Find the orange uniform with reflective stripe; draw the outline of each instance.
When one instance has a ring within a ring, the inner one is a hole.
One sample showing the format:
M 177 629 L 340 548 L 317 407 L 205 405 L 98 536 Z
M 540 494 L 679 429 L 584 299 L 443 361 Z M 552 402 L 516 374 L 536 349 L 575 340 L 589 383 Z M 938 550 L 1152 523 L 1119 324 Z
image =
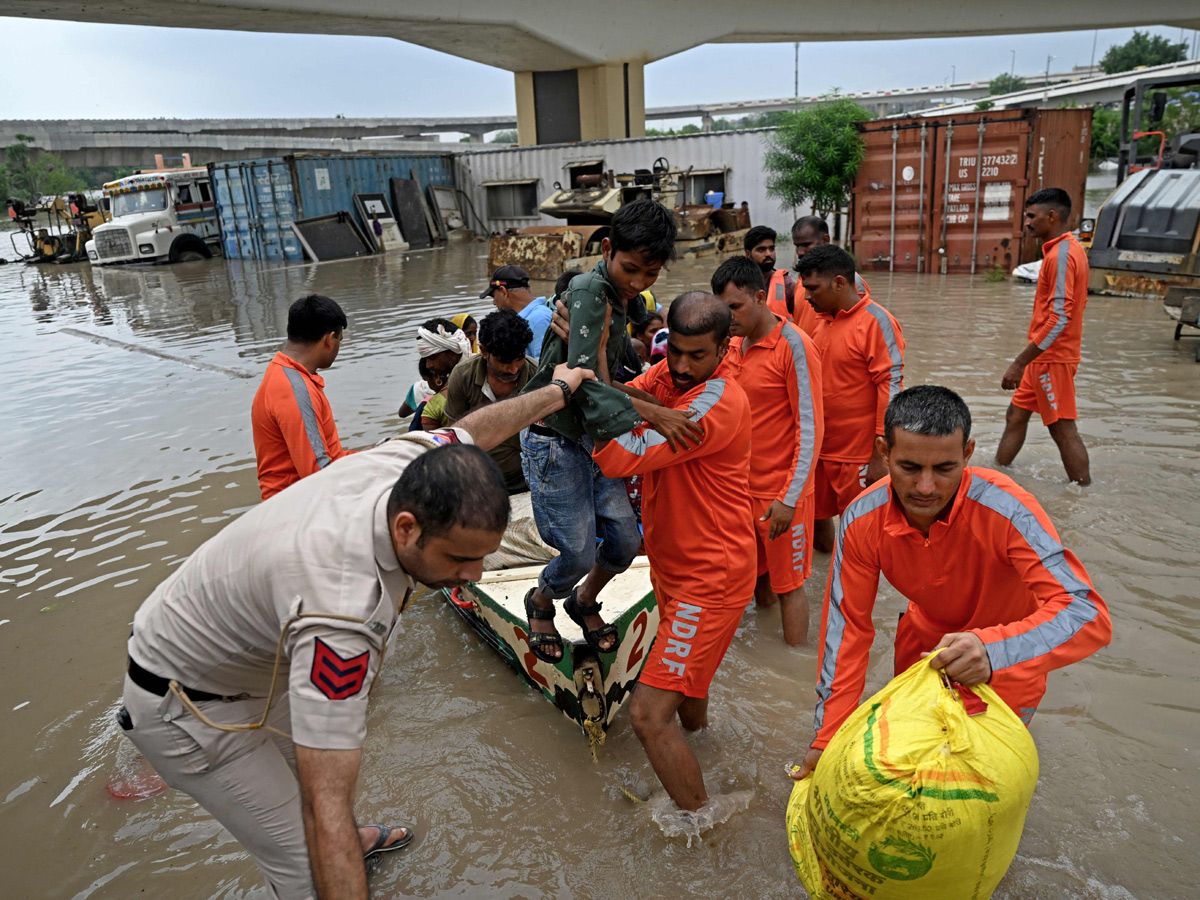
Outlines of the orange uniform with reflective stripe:
M 788 293 L 787 289 L 788 271 L 780 269 L 775 269 L 767 285 L 767 295 L 768 307 L 780 318 L 787 320 L 792 320 L 792 313 L 788 308 Z
M 1086 252 L 1072 233 L 1065 234 L 1043 244 L 1043 261 L 1038 278 L 1028 339 L 1043 351 L 1035 360 L 1040 363 L 1076 363 L 1080 362 L 1083 313 L 1087 302 L 1089 270 Z
M 350 452 L 342 448 L 330 405 L 323 390 L 324 380 L 281 352 L 277 352 L 268 367 L 252 404 L 252 425 L 259 483 L 264 501 L 300 479 L 316 472 Z
M 825 430 L 820 458 L 834 461 L 865 463 L 872 456 L 875 436 L 883 433 L 884 417 L 889 400 L 902 390 L 904 339 L 898 322 L 883 308 L 867 297 L 848 310 L 840 310 L 833 316 L 823 314 L 814 339 L 822 357 L 822 378 Z
M 928 538 L 912 527 L 892 495 L 889 477 L 880 481 L 848 506 L 840 522 L 822 616 L 815 748 L 823 748 L 861 700 L 874 633 L 872 614 L 881 573 L 910 603 L 898 626 L 895 644 L 895 673 L 903 672 L 949 633 L 971 631 L 983 641 L 994 673 L 989 683 L 1027 725 L 1045 692 L 1047 673 L 1090 655 L 1112 639 L 1109 613 L 1079 560 L 1062 546 L 1053 525 L 1034 497 L 1001 472 L 967 467 L 948 516 L 932 525 Z
M 642 509 L 645 545 L 654 581 L 671 598 L 707 608 L 745 607 L 752 599 L 756 575 L 756 544 L 749 484 L 751 461 L 751 412 L 745 393 L 735 380 L 727 356 L 707 381 L 682 394 L 674 388 L 666 360 L 636 378 L 630 385 L 650 393 L 667 407 L 695 411 L 694 420 L 705 429 L 701 443 L 675 454 L 659 433 L 642 425 L 594 451 L 594 459 L 608 478 L 644 474 Z
M 733 337 L 726 359 L 736 380 L 749 399 L 752 420 L 749 490 L 753 498 L 779 501 L 794 508 L 802 496 L 813 491 L 813 475 L 824 429 L 820 355 L 811 339 L 789 322 L 778 321 L 771 332 L 745 350 L 743 337 Z
M 797 282 L 795 286 L 794 299 L 794 313 L 792 320 L 800 329 L 810 336 L 815 336 L 821 322 L 821 318 L 814 308 L 807 301 L 805 292 L 802 283 Z M 860 299 L 870 299 L 869 287 L 860 274 L 855 273 L 856 286 Z

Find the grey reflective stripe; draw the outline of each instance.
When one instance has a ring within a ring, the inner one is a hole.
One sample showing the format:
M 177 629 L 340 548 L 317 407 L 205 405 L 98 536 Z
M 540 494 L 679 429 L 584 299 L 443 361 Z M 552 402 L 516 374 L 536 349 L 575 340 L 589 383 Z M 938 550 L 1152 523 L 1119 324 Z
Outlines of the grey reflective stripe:
M 885 309 L 870 301 L 865 308 L 877 321 L 883 334 L 891 363 L 891 369 L 889 391 L 889 403 L 902 390 L 902 381 L 903 359 L 899 349 L 891 318 Z
M 1022 707 L 1020 710 L 1019 717 L 1024 724 L 1029 725 L 1033 716 L 1036 712 L 1038 708 L 1036 707 L 1028 708 Z
M 775 286 L 775 299 L 782 302 L 785 298 L 785 286 L 783 281 L 778 281 Z
M 993 670 L 1002 669 L 1038 658 L 1065 644 L 1098 616 L 1098 609 L 1090 598 L 1091 588 L 1076 575 L 1065 558 L 1065 549 L 1044 527 L 1032 511 L 1017 498 L 977 475 L 973 475 L 967 497 L 1006 518 L 1039 557 L 1042 565 L 1073 599 L 1052 618 L 1028 631 L 985 645 Z
M 651 428 L 646 428 L 639 436 L 630 431 L 618 436 L 615 441 L 627 452 L 637 456 L 644 456 L 651 448 L 666 443 L 666 438 Z M 725 379 L 713 379 L 706 382 L 705 387 L 688 408 L 697 414 L 691 421 L 698 422 L 720 401 L 725 388 Z
M 785 324 L 781 333 L 790 346 L 794 365 L 798 397 L 798 414 L 801 433 L 801 449 L 796 468 L 783 501 L 785 505 L 796 507 L 815 457 L 815 419 L 806 350 L 801 335 L 793 326 Z
M 857 293 L 861 296 L 866 292 L 866 284 L 861 275 L 856 272 L 855 275 L 855 285 Z
M 842 610 L 844 596 L 841 580 L 843 545 L 848 528 L 858 517 L 868 514 L 889 502 L 890 490 L 889 485 L 884 484 L 861 496 L 849 505 L 841 517 L 831 571 L 829 597 L 829 607 L 821 669 L 816 690 L 818 696 L 814 720 L 815 731 L 819 733 L 823 724 L 825 702 L 829 699 L 836 676 L 837 658 L 843 639 L 846 620 Z
M 331 461 L 327 453 L 305 378 L 299 371 L 289 367 L 282 367 L 288 379 L 298 406 L 310 445 L 316 459 L 318 468 L 322 469 L 329 465 Z
M 1058 317 L 1051 330 L 1037 346 L 1043 351 L 1048 349 L 1065 328 L 1069 320 L 1065 313 L 1067 264 L 1069 259 L 1069 237 L 1057 244 L 1057 269 L 1053 300 L 1053 312 Z M 1068 245 L 1064 252 L 1064 244 Z

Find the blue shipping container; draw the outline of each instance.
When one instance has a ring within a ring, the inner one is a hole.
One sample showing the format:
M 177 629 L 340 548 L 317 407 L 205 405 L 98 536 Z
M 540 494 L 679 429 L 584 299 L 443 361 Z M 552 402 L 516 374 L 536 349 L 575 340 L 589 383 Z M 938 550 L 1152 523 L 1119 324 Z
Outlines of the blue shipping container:
M 303 260 L 303 251 L 289 224 L 300 217 L 295 199 L 291 167 L 286 160 L 276 158 L 212 164 L 208 167 L 212 181 L 224 255 L 228 258 L 272 260 Z
M 354 214 L 353 196 L 358 193 L 383 193 L 391 204 L 390 178 L 409 178 L 414 170 L 423 189 L 429 184 L 454 185 L 451 156 L 394 156 L 354 154 L 339 156 L 291 156 L 235 162 L 209 164 L 226 258 L 301 260 L 304 254 L 290 226 L 292 221 L 344 211 Z

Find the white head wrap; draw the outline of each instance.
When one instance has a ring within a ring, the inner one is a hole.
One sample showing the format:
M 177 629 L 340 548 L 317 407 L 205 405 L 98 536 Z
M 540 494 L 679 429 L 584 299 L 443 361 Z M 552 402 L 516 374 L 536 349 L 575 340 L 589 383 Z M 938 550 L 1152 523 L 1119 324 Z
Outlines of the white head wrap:
M 438 324 L 436 333 L 421 327 L 417 328 L 417 348 L 419 355 L 422 359 L 447 351 L 458 353 L 460 360 L 469 355 L 471 351 L 469 340 L 461 329 L 457 329 L 450 333 L 446 331 L 444 326 Z

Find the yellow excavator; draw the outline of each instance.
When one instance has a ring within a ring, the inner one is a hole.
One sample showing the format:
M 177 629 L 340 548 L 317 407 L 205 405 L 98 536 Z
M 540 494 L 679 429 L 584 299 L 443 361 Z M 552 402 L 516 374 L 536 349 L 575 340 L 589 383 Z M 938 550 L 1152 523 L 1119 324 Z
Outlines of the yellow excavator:
M 108 214 L 98 204 L 91 202 L 83 193 L 72 193 L 65 200 L 61 197 L 46 197 L 36 203 L 29 204 L 14 198 L 7 199 L 8 215 L 19 228 L 9 238 L 17 255 L 29 264 L 76 262 L 86 260 L 85 244 L 91 239 L 93 229 L 109 220 Z M 35 220 L 40 213 L 46 214 L 46 227 L 37 227 Z M 17 235 L 22 235 L 28 246 L 27 252 L 17 245 Z

